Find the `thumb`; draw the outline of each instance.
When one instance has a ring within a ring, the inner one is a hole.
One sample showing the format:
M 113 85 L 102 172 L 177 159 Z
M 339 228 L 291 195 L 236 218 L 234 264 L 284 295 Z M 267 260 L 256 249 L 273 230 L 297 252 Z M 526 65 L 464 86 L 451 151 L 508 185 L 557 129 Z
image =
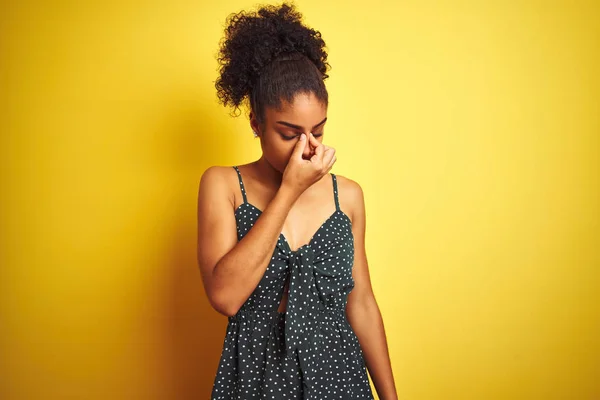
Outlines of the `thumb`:
M 306 145 L 306 136 L 303 132 L 300 137 L 294 148 L 292 155 L 292 158 L 301 159 L 302 159 L 302 154 Z

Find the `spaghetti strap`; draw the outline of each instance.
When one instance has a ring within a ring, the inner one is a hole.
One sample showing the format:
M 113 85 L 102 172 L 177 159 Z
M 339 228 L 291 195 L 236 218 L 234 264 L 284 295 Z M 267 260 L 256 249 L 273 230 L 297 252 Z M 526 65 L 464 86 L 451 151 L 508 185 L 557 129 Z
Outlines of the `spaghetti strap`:
M 335 174 L 331 173 L 333 183 L 334 197 L 336 209 L 337 210 L 339 211 L 340 209 L 338 194 L 338 192 L 337 179 Z
M 243 203 L 247 203 L 247 198 L 245 189 L 240 171 L 239 170 L 238 166 L 233 166 L 233 167 L 236 171 L 238 176 L 239 184 L 243 199 Z

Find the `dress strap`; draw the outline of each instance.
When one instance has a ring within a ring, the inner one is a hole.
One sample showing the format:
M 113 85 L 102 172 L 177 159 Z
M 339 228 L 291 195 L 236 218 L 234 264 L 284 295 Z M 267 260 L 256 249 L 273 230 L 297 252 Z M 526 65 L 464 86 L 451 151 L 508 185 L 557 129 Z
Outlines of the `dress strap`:
M 339 200 L 338 196 L 338 192 L 337 179 L 335 174 L 331 173 L 333 184 L 334 197 L 336 208 L 336 210 L 340 210 Z
M 241 191 L 244 203 L 247 203 L 247 200 L 246 193 L 242 178 L 241 174 L 237 165 L 232 167 L 236 170 L 238 176 L 239 184 Z

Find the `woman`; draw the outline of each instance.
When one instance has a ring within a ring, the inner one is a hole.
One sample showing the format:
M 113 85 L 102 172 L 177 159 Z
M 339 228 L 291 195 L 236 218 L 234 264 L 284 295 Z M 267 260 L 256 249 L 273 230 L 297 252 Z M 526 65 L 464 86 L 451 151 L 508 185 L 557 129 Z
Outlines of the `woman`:
M 381 316 L 371 288 L 364 243 L 365 213 L 362 190 L 357 183 L 347 178 L 329 173 L 336 160 L 335 149 L 322 144 L 327 115 L 328 96 L 324 83 L 328 67 L 324 41 L 318 32 L 303 25 L 300 14 L 290 4 L 266 6 L 253 13 L 240 12 L 229 17 L 219 56 L 220 76 L 215 85 L 222 104 L 233 106 L 236 112 L 244 102 L 248 107 L 251 128 L 261 144 L 262 156 L 252 163 L 231 167 L 214 166 L 206 170 L 201 179 L 198 203 L 198 257 L 205 289 L 211 305 L 229 321 L 211 398 L 215 400 L 246 399 L 373 399 L 367 373 L 367 367 L 381 400 L 397 399 Z

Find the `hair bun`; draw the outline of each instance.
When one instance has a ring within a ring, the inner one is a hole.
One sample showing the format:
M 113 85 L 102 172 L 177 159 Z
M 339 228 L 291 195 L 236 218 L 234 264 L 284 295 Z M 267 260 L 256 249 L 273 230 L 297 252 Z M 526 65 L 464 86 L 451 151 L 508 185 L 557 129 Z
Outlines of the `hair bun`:
M 243 11 L 229 15 L 226 21 L 225 35 L 221 41 L 218 59 L 220 76 L 215 83 L 219 100 L 226 106 L 232 106 L 236 109 L 248 98 L 264 70 L 276 61 L 308 59 L 321 74 L 322 79 L 326 79 L 329 67 L 325 44 L 319 32 L 303 25 L 302 16 L 293 5 L 285 3 L 279 6 L 268 5 L 251 12 Z

